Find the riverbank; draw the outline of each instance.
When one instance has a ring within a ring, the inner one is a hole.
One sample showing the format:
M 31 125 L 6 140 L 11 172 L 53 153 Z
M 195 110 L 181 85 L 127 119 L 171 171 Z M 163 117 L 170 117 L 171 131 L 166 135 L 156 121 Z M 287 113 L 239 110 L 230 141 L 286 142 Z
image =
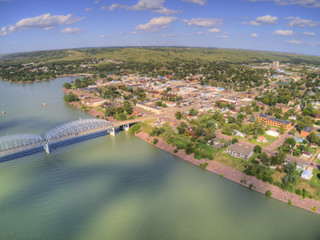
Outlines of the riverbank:
M 246 175 L 242 172 L 222 164 L 219 162 L 212 160 L 207 160 L 203 159 L 199 160 L 195 159 L 193 154 L 188 155 L 182 150 L 180 150 L 176 153 L 173 151 L 177 148 L 168 144 L 162 139 L 158 138 L 158 143 L 153 146 L 155 146 L 185 160 L 198 166 L 202 163 L 208 162 L 207 170 L 224 177 L 243 186 L 248 187 L 253 186 L 251 189 L 260 193 L 265 194 L 269 189 L 272 193 L 271 197 L 278 200 L 288 204 L 291 200 L 292 205 L 306 210 L 315 213 L 320 214 L 320 202 L 316 200 L 307 198 L 303 198 L 293 193 L 287 192 L 271 184 L 261 181 L 254 177 Z M 144 132 L 140 132 L 134 135 L 144 141 L 152 144 L 154 138 L 147 133 Z M 311 210 L 315 208 L 315 211 Z
M 29 81 L 14 81 L 8 80 L 4 78 L 0 78 L 3 80 L 11 83 L 19 83 L 17 84 L 26 83 L 33 83 L 37 82 L 48 81 L 53 80 L 60 77 L 90 77 L 94 74 L 81 73 L 78 73 L 74 74 L 63 74 L 55 76 L 55 78 L 51 78 L 39 80 Z

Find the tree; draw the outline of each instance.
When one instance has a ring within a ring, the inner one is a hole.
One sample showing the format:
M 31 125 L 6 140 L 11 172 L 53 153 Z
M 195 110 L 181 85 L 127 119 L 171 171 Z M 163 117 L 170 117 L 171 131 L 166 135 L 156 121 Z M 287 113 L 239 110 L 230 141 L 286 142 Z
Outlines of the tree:
M 239 142 L 237 138 L 233 138 L 232 140 L 232 144 Z
M 288 162 L 285 167 L 285 172 L 289 173 L 287 174 L 291 174 L 295 171 L 296 167 L 296 164 L 292 162 Z
M 197 111 L 196 110 L 192 108 L 192 109 L 189 110 L 189 114 L 192 116 L 196 116 L 197 115 Z
M 255 118 L 253 114 L 252 114 L 249 120 L 251 122 L 255 122 Z
M 63 84 L 63 87 L 67 89 L 71 89 L 72 85 L 69 83 L 67 82 Z
M 283 125 L 281 125 L 279 129 L 279 133 L 281 134 L 285 133 L 285 129 Z
M 294 148 L 293 155 L 298 157 L 301 156 L 301 150 L 298 148 L 296 148 L 295 150 Z
M 270 164 L 270 160 L 268 156 L 265 152 L 261 152 L 259 156 L 260 161 L 264 163 L 264 164 L 268 164 L 269 165 Z
M 175 116 L 177 120 L 181 120 L 182 118 L 182 113 L 178 111 L 178 112 L 175 113 Z
M 76 95 L 71 92 L 70 93 L 64 96 L 63 99 L 67 102 L 75 102 L 80 100 L 77 95 Z
M 262 151 L 262 147 L 258 145 L 257 144 L 254 148 L 254 152 L 257 153 L 261 153 Z
M 284 141 L 289 144 L 293 147 L 296 145 L 296 140 L 293 138 L 288 138 Z

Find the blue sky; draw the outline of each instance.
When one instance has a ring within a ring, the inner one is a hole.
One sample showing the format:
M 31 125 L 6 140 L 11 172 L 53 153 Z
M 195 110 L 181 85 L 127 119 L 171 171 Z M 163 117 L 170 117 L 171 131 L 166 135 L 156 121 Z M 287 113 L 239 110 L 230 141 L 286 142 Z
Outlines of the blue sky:
M 85 47 L 116 46 L 188 46 L 233 48 L 274 51 L 309 54 L 320 56 L 320 0 L 160 0 L 46 0 L 0 0 L 0 53 L 7 53 L 40 50 Z

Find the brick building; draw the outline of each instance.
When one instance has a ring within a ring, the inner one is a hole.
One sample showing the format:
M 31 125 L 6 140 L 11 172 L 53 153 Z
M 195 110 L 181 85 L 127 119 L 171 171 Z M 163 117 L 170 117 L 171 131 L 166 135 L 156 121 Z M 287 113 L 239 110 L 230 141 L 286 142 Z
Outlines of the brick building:
M 291 127 L 291 122 L 289 121 L 279 119 L 269 116 L 265 115 L 261 115 L 258 117 L 258 121 L 261 122 L 265 123 L 265 124 L 277 127 L 283 126 L 286 129 L 290 129 Z

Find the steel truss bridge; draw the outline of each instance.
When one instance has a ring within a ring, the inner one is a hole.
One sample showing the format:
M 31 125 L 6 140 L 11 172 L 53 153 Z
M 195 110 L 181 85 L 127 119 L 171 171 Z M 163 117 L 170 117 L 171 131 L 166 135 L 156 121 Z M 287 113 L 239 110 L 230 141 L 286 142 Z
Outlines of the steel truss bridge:
M 111 135 L 115 135 L 115 127 L 109 121 L 100 119 L 80 119 L 63 124 L 54 128 L 50 130 L 46 133 L 44 139 L 40 135 L 30 134 L 19 134 L 7 136 L 0 137 L 0 158 L 9 155 L 19 152 L 21 152 L 39 148 L 43 148 L 48 153 L 50 153 L 50 144 L 53 144 L 65 141 L 74 138 L 105 131 Z M 123 125 L 126 129 L 130 128 L 128 124 Z

